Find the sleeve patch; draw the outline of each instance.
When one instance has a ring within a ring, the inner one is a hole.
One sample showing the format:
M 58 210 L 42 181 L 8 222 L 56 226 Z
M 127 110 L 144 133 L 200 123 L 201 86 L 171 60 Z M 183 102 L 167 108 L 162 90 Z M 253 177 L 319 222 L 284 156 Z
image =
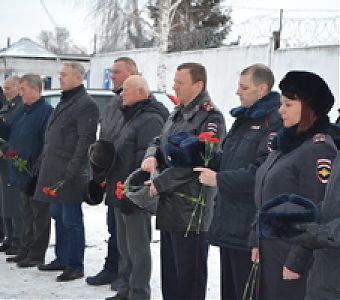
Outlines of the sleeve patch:
M 206 131 L 215 133 L 216 134 L 218 129 L 218 125 L 216 123 L 210 122 L 208 123 L 207 123 L 206 127 Z
M 318 159 L 317 162 L 317 177 L 320 182 L 324 184 L 326 184 L 327 183 L 331 173 L 331 160 L 327 159 Z

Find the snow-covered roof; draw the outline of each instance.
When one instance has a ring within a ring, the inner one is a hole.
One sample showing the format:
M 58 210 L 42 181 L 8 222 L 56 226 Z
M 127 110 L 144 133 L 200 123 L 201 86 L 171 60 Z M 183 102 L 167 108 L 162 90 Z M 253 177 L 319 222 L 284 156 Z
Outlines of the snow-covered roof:
M 49 51 L 42 46 L 40 45 L 28 38 L 21 38 L 21 39 L 14 43 L 9 47 L 1 51 L 0 52 L 0 57 L 22 57 L 43 58 L 57 58 L 57 55 Z

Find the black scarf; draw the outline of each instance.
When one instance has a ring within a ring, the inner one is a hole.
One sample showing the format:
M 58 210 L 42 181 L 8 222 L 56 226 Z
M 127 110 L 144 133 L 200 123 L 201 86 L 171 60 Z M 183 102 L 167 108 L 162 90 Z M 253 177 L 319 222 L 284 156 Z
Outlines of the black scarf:
M 298 125 L 293 126 L 288 128 L 283 128 L 279 130 L 277 136 L 273 139 L 272 146 L 273 150 L 279 150 L 284 153 L 288 153 L 301 145 L 305 140 L 312 138 L 315 134 L 319 133 L 323 133 L 328 134 L 330 124 L 328 116 L 323 116 L 315 121 L 311 128 L 310 128 L 305 132 L 298 134 L 297 129 Z
M 132 105 L 122 105 L 120 108 L 123 114 L 125 121 L 127 121 L 133 117 L 137 111 L 142 110 L 144 110 L 151 102 L 151 100 L 150 99 L 146 99 L 138 102 Z

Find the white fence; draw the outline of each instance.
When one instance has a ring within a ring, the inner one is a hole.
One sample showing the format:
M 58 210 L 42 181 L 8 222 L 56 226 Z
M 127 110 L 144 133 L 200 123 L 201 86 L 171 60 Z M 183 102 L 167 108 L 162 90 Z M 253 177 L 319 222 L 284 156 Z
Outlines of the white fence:
M 166 55 L 167 77 L 167 92 L 173 93 L 172 89 L 173 77 L 177 66 L 182 63 L 187 62 L 198 62 L 203 64 L 207 68 L 208 78 L 208 90 L 213 100 L 225 115 L 228 125 L 232 120 L 229 114 L 231 108 L 239 105 L 239 100 L 235 93 L 236 92 L 239 75 L 242 70 L 249 65 L 255 63 L 263 63 L 269 65 L 272 69 L 276 78 L 276 84 L 274 89 L 276 89 L 278 83 L 285 73 L 291 70 L 306 70 L 315 72 L 323 77 L 329 85 L 337 100 L 335 106 L 330 115 L 332 120 L 336 119 L 337 113 L 336 109 L 339 108 L 339 60 L 340 46 L 317 46 L 317 47 L 281 49 L 275 51 L 268 45 L 259 45 L 261 46 L 237 47 L 230 47 L 170 53 Z M 99 88 L 103 87 L 105 76 L 104 74 L 106 69 L 110 69 L 114 59 L 121 56 L 129 56 L 135 60 L 141 73 L 147 79 L 152 90 L 157 90 L 157 70 L 158 54 L 157 49 L 143 49 L 124 51 L 98 55 L 92 58 L 90 69 L 90 87 L 95 88 Z

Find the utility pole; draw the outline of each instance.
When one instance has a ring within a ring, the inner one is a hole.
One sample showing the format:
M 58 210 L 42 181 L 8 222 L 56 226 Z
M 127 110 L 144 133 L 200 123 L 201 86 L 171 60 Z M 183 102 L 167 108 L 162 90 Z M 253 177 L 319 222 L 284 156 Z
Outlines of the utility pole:
M 96 54 L 97 50 L 97 34 L 94 34 L 94 42 L 93 55 Z
M 280 48 L 281 40 L 282 27 L 283 15 L 283 9 L 280 9 L 279 26 L 279 27 L 278 31 L 274 31 L 273 34 L 274 50 L 278 50 L 276 49 Z

